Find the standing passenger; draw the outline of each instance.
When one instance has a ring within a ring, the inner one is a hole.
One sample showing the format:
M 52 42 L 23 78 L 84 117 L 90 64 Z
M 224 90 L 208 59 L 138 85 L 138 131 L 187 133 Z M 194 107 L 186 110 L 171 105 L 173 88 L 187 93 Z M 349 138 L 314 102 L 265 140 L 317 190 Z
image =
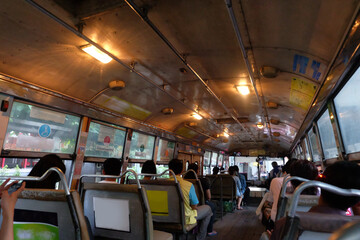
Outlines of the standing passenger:
M 155 165 L 154 161 L 150 160 L 148 160 L 143 164 L 142 168 L 141 173 L 150 174 L 155 174 L 157 173 L 156 169 L 156 165 Z M 143 180 L 150 180 L 151 178 L 151 176 L 144 176 Z
M 234 166 L 230 166 L 228 170 L 230 175 L 232 176 L 235 182 L 236 188 L 236 192 L 237 208 L 238 210 L 242 210 L 241 204 L 243 196 L 242 193 L 242 188 L 241 183 L 239 178 L 236 174 L 236 171 Z
M 197 235 L 197 240 L 205 240 L 207 233 L 207 228 L 212 215 L 211 208 L 206 205 L 198 206 L 199 201 L 198 200 L 195 191 L 194 186 L 189 182 L 180 177 L 183 167 L 182 160 L 174 159 L 169 162 L 169 169 L 174 172 L 179 183 L 183 194 L 184 199 L 185 219 L 185 224 L 195 224 L 198 220 L 199 231 Z
M 102 173 L 105 175 L 110 175 L 119 176 L 121 171 L 122 162 L 118 159 L 114 158 L 110 158 L 106 159 L 103 165 L 103 168 Z M 106 179 L 99 182 L 101 183 L 111 183 L 116 184 L 116 178 L 104 178 Z

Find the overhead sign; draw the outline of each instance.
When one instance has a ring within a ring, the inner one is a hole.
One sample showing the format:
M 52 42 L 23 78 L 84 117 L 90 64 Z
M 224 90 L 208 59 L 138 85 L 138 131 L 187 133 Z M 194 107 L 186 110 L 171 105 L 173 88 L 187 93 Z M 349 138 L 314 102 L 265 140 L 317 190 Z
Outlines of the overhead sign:
M 297 107 L 299 107 L 305 110 L 307 110 L 313 98 L 317 88 L 317 86 L 311 82 L 304 80 L 300 78 L 293 77 L 291 83 L 291 88 L 289 100 L 291 104 Z
M 38 132 L 39 136 L 42 137 L 46 138 L 50 136 L 51 132 L 51 129 L 49 125 L 45 124 L 44 124 L 40 126 Z

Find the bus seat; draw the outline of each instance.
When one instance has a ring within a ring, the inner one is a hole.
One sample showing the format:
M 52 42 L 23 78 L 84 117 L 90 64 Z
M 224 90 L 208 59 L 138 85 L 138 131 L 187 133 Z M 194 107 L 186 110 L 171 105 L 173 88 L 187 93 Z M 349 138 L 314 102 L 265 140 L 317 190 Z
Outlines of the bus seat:
M 214 199 L 231 200 L 231 201 L 236 200 L 236 187 L 235 182 L 232 176 L 223 174 L 217 176 L 214 181 L 211 187 L 212 198 Z
M 311 207 L 317 205 L 319 200 L 319 196 L 315 195 L 300 195 L 296 209 L 297 212 L 305 212 L 309 211 Z M 285 217 L 290 207 L 290 204 L 292 200 L 293 195 L 291 194 L 286 194 L 284 198 L 279 203 L 277 210 L 276 220 L 281 219 L 279 218 Z M 284 207 L 280 205 L 285 205 L 285 207 Z
M 195 191 L 197 195 L 199 201 L 199 205 L 204 205 L 205 203 L 204 192 L 202 187 L 201 182 L 198 178 L 197 180 L 195 179 L 186 179 L 186 181 L 188 181 L 192 183 L 195 189 Z
M 176 234 L 185 234 L 193 229 L 197 224 L 185 224 L 185 218 L 183 198 L 182 192 L 179 184 L 172 180 L 165 180 L 162 179 L 158 180 L 141 180 L 140 182 L 142 186 L 146 189 L 149 200 L 150 209 L 151 209 L 154 226 L 154 229 L 168 232 Z M 162 204 L 162 207 L 167 206 L 166 211 L 161 213 L 151 207 L 154 206 L 158 206 Z M 131 184 L 135 183 L 134 179 L 129 181 L 130 185 Z M 159 194 L 163 196 L 159 198 L 155 198 L 154 196 L 159 196 Z
M 329 239 L 330 240 L 355 240 L 359 238 L 360 234 L 360 221 L 354 221 L 346 224 L 335 232 L 333 233 Z
M 85 215 L 89 220 L 92 232 L 95 238 L 129 239 L 143 239 L 149 240 L 153 239 L 158 240 L 168 240 L 173 239 L 172 235 L 168 233 L 153 230 L 152 216 L 148 213 L 150 209 L 144 187 L 140 189 L 135 185 L 112 184 L 100 183 L 84 183 L 82 200 L 84 205 Z M 117 224 L 114 223 L 113 219 L 117 219 Z
M 19 196 L 18 200 L 15 207 L 15 218 L 14 230 L 16 227 L 16 221 L 23 222 L 24 220 L 30 224 L 31 224 L 35 221 L 49 225 L 49 223 L 54 226 L 58 229 L 51 227 L 53 233 L 58 231 L 59 239 L 76 239 L 76 231 L 72 219 L 71 208 L 63 190 L 37 189 L 25 189 Z M 79 222 L 80 230 L 79 228 L 80 238 L 83 239 L 88 240 L 89 238 L 88 230 L 84 216 L 78 193 L 74 191 L 70 192 L 73 200 L 71 204 L 75 210 L 75 214 Z M 19 228 L 21 232 L 22 227 L 20 223 Z M 23 230 L 27 230 L 25 225 Z

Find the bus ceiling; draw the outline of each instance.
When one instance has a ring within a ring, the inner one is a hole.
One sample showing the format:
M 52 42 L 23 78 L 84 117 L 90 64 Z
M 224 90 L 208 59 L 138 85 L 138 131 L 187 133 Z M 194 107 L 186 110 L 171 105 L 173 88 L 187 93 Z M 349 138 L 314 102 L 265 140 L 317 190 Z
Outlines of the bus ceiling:
M 3 2 L 0 6 L 0 57 L 0 92 L 63 110 L 141 130 L 148 129 L 153 133 L 170 135 L 185 141 L 194 141 L 206 146 L 230 152 L 246 149 L 265 149 L 268 154 L 282 155 L 289 152 L 309 128 L 316 114 L 326 102 L 329 95 L 342 80 L 344 71 L 349 68 L 357 47 L 359 1 L 354 0 L 344 1 L 330 0 L 302 2 L 296 1 L 233 1 L 229 0 L 221 1 L 114 0 L 104 1 L 96 0 L 76 1 L 14 0 Z

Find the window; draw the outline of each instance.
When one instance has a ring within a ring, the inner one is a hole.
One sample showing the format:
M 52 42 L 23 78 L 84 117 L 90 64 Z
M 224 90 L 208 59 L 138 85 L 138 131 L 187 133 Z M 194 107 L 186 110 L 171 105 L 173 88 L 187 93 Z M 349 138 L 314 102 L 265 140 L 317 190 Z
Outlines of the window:
M 158 152 L 157 157 L 157 161 L 167 161 L 167 162 L 173 159 L 174 152 L 175 146 L 175 142 L 168 141 L 166 140 L 160 139 L 159 144 Z
M 360 98 L 359 94 L 360 88 L 360 67 L 350 79 L 347 83 L 337 95 L 334 99 L 335 109 L 336 107 L 337 116 L 346 153 L 352 153 L 360 151 L 360 109 L 359 102 Z
M 209 167 L 211 159 L 211 152 L 209 151 L 205 151 L 204 158 L 203 173 L 203 175 L 210 174 L 210 167 Z
M 307 135 L 308 135 L 310 146 L 314 162 L 322 160 L 321 159 L 321 157 L 319 149 L 318 149 L 316 137 L 315 132 L 314 134 L 312 130 L 310 130 Z
M 229 162 L 230 166 L 234 166 L 235 164 L 235 156 L 229 156 Z
M 157 169 L 157 174 L 163 173 L 164 171 L 168 169 L 168 165 L 156 165 Z M 167 173 L 163 175 L 158 178 L 169 178 L 169 174 Z
M 303 145 L 305 145 L 306 155 L 306 159 L 309 161 L 311 161 L 311 156 L 309 150 L 307 141 L 306 136 L 303 140 Z
M 338 151 L 336 145 L 335 138 L 332 126 L 330 119 L 329 112 L 327 109 L 320 118 L 317 123 L 318 127 L 323 150 L 325 159 L 336 158 L 338 155 Z
M 125 138 L 126 133 L 124 129 L 117 128 L 103 125 L 95 122 L 91 122 L 90 125 L 89 130 L 86 147 L 85 156 L 99 157 L 106 158 L 110 157 L 117 158 L 121 158 L 122 156 Z
M 131 138 L 130 152 L 129 157 L 133 159 L 135 159 L 152 160 L 154 147 L 155 139 L 155 138 L 156 137 L 143 134 L 137 132 L 133 132 L 132 139 Z
M 4 149 L 9 150 L 16 150 L 38 152 L 65 153 L 71 154 L 75 152 L 76 143 L 79 126 L 80 118 L 76 116 L 49 110 L 35 106 L 18 102 L 14 102 L 11 112 L 4 143 Z
M 218 153 L 214 152 L 212 152 L 211 163 L 211 165 L 212 167 L 217 166 L 217 161 Z
M 218 166 L 221 167 L 222 167 L 223 163 L 223 159 L 224 155 L 222 154 L 220 154 L 218 160 Z

